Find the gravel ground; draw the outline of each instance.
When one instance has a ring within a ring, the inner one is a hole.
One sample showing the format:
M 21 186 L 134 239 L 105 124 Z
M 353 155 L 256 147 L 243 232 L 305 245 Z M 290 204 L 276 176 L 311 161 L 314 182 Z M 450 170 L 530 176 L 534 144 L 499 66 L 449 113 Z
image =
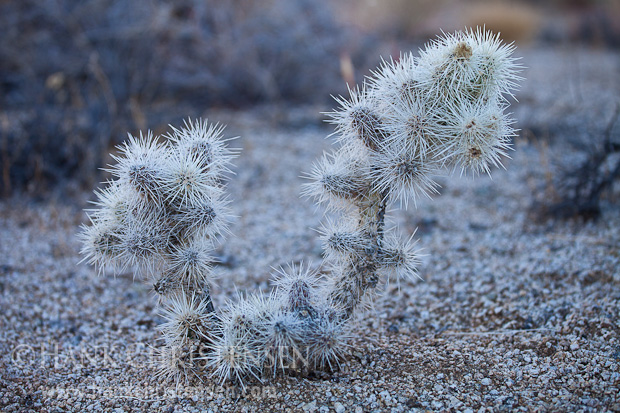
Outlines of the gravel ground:
M 343 412 L 431 410 L 620 411 L 620 213 L 617 196 L 604 202 L 602 219 L 595 223 L 559 222 L 535 223 L 528 210 L 536 191 L 547 182 L 549 153 L 562 156 L 565 145 L 557 142 L 541 152 L 536 133 L 554 133 L 555 139 L 568 131 L 584 133 L 607 121 L 620 92 L 620 60 L 617 54 L 577 50 L 565 51 L 533 50 L 523 52 L 527 79 L 514 110 L 520 127 L 530 131 L 516 142 L 513 159 L 506 162 L 507 170 L 474 179 L 454 177 L 441 179 L 442 196 L 418 202 L 417 209 L 392 211 L 390 221 L 407 234 L 415 230 L 426 255 L 419 270 L 423 280 L 408 280 L 388 286 L 377 296 L 374 307 L 358 319 L 354 327 L 350 349 L 339 371 L 249 384 L 246 392 L 208 382 L 193 382 L 181 387 L 156 381 L 150 364 L 159 341 L 155 327 L 160 321 L 151 289 L 128 274 L 100 277 L 87 265 L 79 263 L 78 225 L 85 220 L 86 193 L 80 205 L 39 204 L 17 199 L 0 202 L 0 408 L 4 411 L 296 411 Z M 243 136 L 233 144 L 244 148 L 229 186 L 235 215 L 233 234 L 217 251 L 224 264 L 217 267 L 219 278 L 214 294 L 215 304 L 221 306 L 238 291 L 269 290 L 271 268 L 302 261 L 319 268 L 321 248 L 316 232 L 323 211 L 298 195 L 302 181 L 299 177 L 329 145 L 318 108 L 285 109 L 268 107 L 242 113 L 208 112 L 208 118 L 229 124 L 228 134 Z

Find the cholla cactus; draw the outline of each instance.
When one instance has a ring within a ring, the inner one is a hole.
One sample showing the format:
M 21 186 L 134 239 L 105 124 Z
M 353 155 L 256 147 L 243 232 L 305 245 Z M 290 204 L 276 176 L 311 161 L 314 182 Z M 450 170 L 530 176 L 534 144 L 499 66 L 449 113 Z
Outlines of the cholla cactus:
M 178 381 L 193 375 L 209 375 L 221 382 L 228 380 L 244 385 L 247 380 L 307 369 L 335 369 L 347 350 L 351 320 L 384 277 L 417 276 L 418 254 L 413 235 L 403 242 L 394 229 L 385 229 L 386 208 L 395 201 L 407 207 L 409 200 L 438 193 L 439 186 L 432 177 L 449 167 L 478 174 L 499 165 L 510 147 L 511 121 L 505 113 L 508 98 L 516 86 L 520 67 L 512 57 L 513 45 L 502 45 L 498 37 L 478 29 L 446 35 L 429 44 L 417 59 L 411 53 L 384 64 L 364 86 L 350 91 L 350 99 L 337 98 L 341 108 L 329 115 L 336 127 L 335 140 L 341 146 L 314 165 L 303 193 L 341 213 L 341 219 L 326 222 L 319 231 L 331 273 L 325 281 L 305 265 L 277 271 L 274 290 L 269 295 L 253 294 L 239 298 L 217 313 L 210 298 L 213 242 L 227 232 L 227 202 L 223 194 L 223 176 L 234 153 L 225 147 L 221 127 L 199 121 L 174 130 L 163 143 L 150 134 L 130 139 L 120 150 L 116 165 L 108 169 L 116 178 L 97 194 L 99 208 L 89 214 L 93 225 L 83 227 L 84 254 L 93 265 L 120 268 L 137 267 L 154 282 L 154 289 L 162 298 L 164 323 L 159 326 L 166 344 L 161 348 L 160 376 Z
M 490 173 L 491 166 L 499 166 L 510 145 L 510 137 L 514 134 L 509 117 L 505 113 L 509 96 L 520 79 L 516 74 L 520 68 L 511 56 L 513 45 L 502 45 L 498 36 L 478 29 L 443 36 L 428 45 L 418 58 L 408 53 L 396 61 L 385 62 L 363 87 L 350 91 L 350 99 L 339 98 L 340 109 L 330 114 L 332 123 L 336 125 L 335 140 L 341 146 L 317 163 L 309 176 L 312 182 L 306 184 L 305 193 L 331 209 L 342 210 L 343 219 L 335 223 L 329 222 L 321 232 L 327 259 L 332 267 L 329 295 L 332 302 L 343 310 L 347 317 L 352 316 L 360 303 L 374 291 L 382 276 L 417 275 L 418 253 L 412 238 L 403 243 L 393 232 L 385 230 L 385 213 L 389 204 L 396 200 L 407 208 L 408 201 L 438 193 L 439 186 L 432 178 L 447 166 L 460 167 L 462 173 Z

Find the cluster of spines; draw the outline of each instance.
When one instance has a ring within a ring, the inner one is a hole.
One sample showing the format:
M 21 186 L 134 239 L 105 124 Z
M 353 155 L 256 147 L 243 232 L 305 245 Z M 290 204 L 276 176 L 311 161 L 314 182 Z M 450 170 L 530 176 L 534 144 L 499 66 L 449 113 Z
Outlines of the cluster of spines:
M 227 166 L 235 154 L 227 148 L 221 134 L 222 129 L 199 120 L 194 123 L 188 122 L 183 130 L 175 130 L 163 140 L 150 134 L 135 137 L 130 135 L 128 141 L 118 148 L 120 153 L 112 156 L 117 163 L 107 169 L 115 179 L 109 182 L 106 188 L 97 192 L 96 209 L 88 211 L 91 225 L 84 228 L 83 235 L 84 240 L 82 252 L 88 260 L 102 270 L 107 266 L 123 269 L 129 266 L 152 271 L 154 264 L 167 263 L 179 270 L 174 272 L 183 280 L 190 279 L 199 273 L 205 275 L 212 260 L 206 253 L 214 248 L 209 244 L 227 231 L 228 218 L 227 201 L 223 196 L 223 172 L 228 170 Z M 207 164 L 205 158 L 218 159 Z M 151 275 L 153 271 L 141 272 Z
M 235 152 L 226 146 L 222 126 L 199 120 L 186 122 L 184 127 L 161 137 L 149 133 L 131 137 L 118 148 L 119 153 L 112 156 L 116 163 L 106 169 L 113 177 L 104 189 L 97 192 L 96 209 L 88 211 L 91 225 L 82 227 L 83 256 L 102 271 L 110 266 L 119 271 L 131 268 L 151 282 L 162 306 L 161 314 L 165 322 L 159 326 L 165 342 L 160 359 L 161 374 L 179 379 L 197 371 L 196 361 L 213 335 L 218 322 L 210 297 L 213 275 L 212 271 L 214 243 L 227 233 L 230 218 L 224 193 L 224 178 Z
M 331 209 L 342 210 L 343 219 L 337 223 L 329 222 L 321 230 L 326 259 L 333 267 L 330 296 L 351 315 L 355 307 L 373 290 L 382 274 L 401 276 L 417 274 L 418 255 L 412 238 L 404 242 L 390 230 L 384 230 L 386 207 L 396 200 L 406 207 L 409 201 L 439 193 L 434 176 L 451 166 L 476 175 L 499 166 L 510 148 L 510 138 L 514 133 L 511 121 L 505 110 L 518 81 L 520 67 L 512 56 L 514 46 L 502 44 L 498 36 L 479 28 L 442 36 L 428 44 L 416 59 L 411 53 L 400 56 L 399 61 L 385 61 L 362 86 L 350 91 L 350 98 L 336 98 L 341 108 L 329 114 L 335 127 L 335 141 L 340 147 L 317 163 L 308 176 L 312 182 L 306 184 L 305 193 Z
M 222 381 L 231 380 L 243 386 L 248 377 L 259 379 L 266 376 L 273 376 L 278 373 L 308 371 L 308 369 L 333 369 L 337 367 L 347 347 L 348 327 L 339 310 L 329 303 L 320 289 L 317 277 L 309 268 L 302 264 L 296 268 L 292 267 L 287 271 L 280 269 L 276 277 L 276 288 L 269 296 L 253 294 L 244 297 L 240 297 L 222 313 L 221 329 L 211 344 L 210 351 L 206 357 L 206 363 L 213 375 Z

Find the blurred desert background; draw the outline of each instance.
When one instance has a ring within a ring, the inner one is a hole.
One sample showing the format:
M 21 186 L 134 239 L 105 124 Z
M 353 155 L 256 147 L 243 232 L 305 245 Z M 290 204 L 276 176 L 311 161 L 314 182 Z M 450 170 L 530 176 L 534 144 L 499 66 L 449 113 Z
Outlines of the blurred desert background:
M 515 41 L 520 50 L 545 47 L 566 55 L 581 49 L 605 50 L 614 55 L 620 45 L 619 4 L 610 0 L 501 1 L 391 0 L 379 1 L 315 0 L 154 1 L 4 1 L 0 2 L 2 39 L 0 46 L 0 73 L 1 77 L 0 116 L 2 175 L 0 191 L 4 198 L 21 194 L 37 198 L 72 193 L 90 188 L 102 178 L 97 169 L 106 163 L 106 155 L 130 133 L 148 129 L 158 131 L 187 117 L 208 116 L 212 110 L 252 110 L 258 106 L 275 105 L 265 114 L 277 121 L 287 107 L 316 105 L 315 112 L 332 109 L 331 95 L 346 94 L 346 84 L 357 84 L 385 58 L 416 49 L 441 33 L 480 25 L 499 33 L 506 42 Z

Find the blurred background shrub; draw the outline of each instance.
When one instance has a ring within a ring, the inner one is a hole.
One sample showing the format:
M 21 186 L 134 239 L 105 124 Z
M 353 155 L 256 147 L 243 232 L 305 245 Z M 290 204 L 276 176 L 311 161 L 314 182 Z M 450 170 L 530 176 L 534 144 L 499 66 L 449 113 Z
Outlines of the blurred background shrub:
M 43 197 L 51 193 L 70 194 L 92 186 L 113 145 L 125 139 L 125 133 L 149 128 L 157 130 L 188 116 L 201 116 L 214 107 L 245 108 L 259 104 L 317 104 L 332 108 L 330 94 L 346 94 L 346 83 L 357 83 L 379 62 L 380 56 L 398 55 L 400 51 L 415 49 L 440 32 L 484 24 L 510 41 L 558 44 L 577 41 L 594 47 L 618 47 L 620 43 L 620 2 L 597 0 L 505 1 L 419 0 L 0 0 L 0 159 L 1 165 L 0 196 L 23 193 Z
M 111 144 L 123 139 L 126 132 L 164 125 L 179 116 L 200 115 L 210 106 L 221 105 L 236 107 L 267 101 L 307 102 L 342 89 L 339 74 L 339 48 L 343 41 L 342 32 L 322 5 L 310 0 L 154 1 L 106 0 L 17 0 L 0 2 L 0 94 L 2 138 L 2 193 L 6 195 L 17 189 L 39 194 L 71 177 L 73 186 L 90 185 Z

